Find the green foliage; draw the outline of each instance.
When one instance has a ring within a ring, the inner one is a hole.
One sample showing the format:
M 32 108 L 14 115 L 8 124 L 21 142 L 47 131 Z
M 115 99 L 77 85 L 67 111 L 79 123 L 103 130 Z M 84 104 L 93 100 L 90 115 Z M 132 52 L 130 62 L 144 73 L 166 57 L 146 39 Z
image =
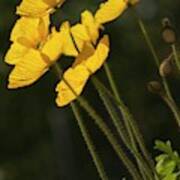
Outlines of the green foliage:
M 165 143 L 159 140 L 158 139 L 155 143 L 155 149 L 156 149 L 162 152 L 162 153 L 155 158 L 156 162 L 156 169 L 159 175 L 162 180 L 179 180 L 180 178 L 180 157 L 177 151 L 174 151 L 172 148 L 170 140 Z

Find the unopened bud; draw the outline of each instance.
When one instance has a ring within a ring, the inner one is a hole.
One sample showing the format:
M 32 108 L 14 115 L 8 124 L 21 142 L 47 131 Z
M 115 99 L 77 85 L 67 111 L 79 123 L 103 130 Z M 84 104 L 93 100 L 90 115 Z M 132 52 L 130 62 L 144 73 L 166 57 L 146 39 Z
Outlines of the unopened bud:
M 161 93 L 163 89 L 161 84 L 157 81 L 152 81 L 148 83 L 147 87 L 149 91 L 150 92 L 156 94 L 160 94 Z
M 172 63 L 170 59 L 165 59 L 161 64 L 159 68 L 159 73 L 162 77 L 166 77 L 171 75 L 173 71 L 173 68 Z
M 128 0 L 128 4 L 129 6 L 133 6 L 137 4 L 140 0 Z
M 165 42 L 169 44 L 171 44 L 175 43 L 177 38 L 176 39 L 176 34 L 175 30 L 171 24 L 170 20 L 168 18 L 164 18 L 162 21 L 163 30 L 162 31 L 162 37 L 164 41 Z

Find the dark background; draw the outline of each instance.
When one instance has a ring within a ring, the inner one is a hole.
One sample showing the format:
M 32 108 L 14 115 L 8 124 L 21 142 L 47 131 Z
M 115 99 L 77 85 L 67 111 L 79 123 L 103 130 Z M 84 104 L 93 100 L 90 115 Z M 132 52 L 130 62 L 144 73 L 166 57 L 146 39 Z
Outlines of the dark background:
M 3 57 L 9 46 L 9 35 L 15 21 L 18 17 L 15 14 L 15 7 L 21 2 L 17 0 L 1 0 L 0 5 L 0 112 L 0 180 L 82 180 L 98 180 L 97 174 L 82 138 L 80 132 L 69 107 L 61 108 L 58 109 L 55 104 L 55 87 L 58 82 L 58 79 L 53 71 L 49 72 L 35 84 L 30 87 L 19 90 L 8 90 L 6 87 L 8 74 L 11 67 L 4 63 Z M 158 96 L 150 94 L 147 90 L 146 85 L 149 80 L 159 79 L 158 72 L 151 54 L 138 27 L 137 21 L 130 8 L 125 14 L 115 21 L 107 25 L 105 31 L 111 36 L 111 53 L 108 62 L 112 70 L 120 92 L 125 102 L 134 114 L 144 135 L 149 150 L 154 157 L 157 152 L 153 149 L 154 139 L 171 140 L 174 147 L 178 150 L 180 144 L 179 137 L 179 133 L 172 114 L 165 104 Z M 161 35 L 161 19 L 166 16 L 170 17 L 178 33 L 180 32 L 180 0 L 142 0 L 138 6 L 137 11 L 144 21 L 158 53 L 161 59 L 165 58 L 169 52 L 169 47 L 162 42 Z M 90 118 L 84 114 L 84 118 L 96 143 L 98 152 L 103 159 L 109 176 L 111 180 L 118 180 L 124 176 L 128 177 L 122 164 L 118 161 L 116 156 L 109 145 L 100 133 Z M 63 20 L 69 19 L 73 23 L 79 21 L 80 12 L 85 9 L 95 10 L 100 0 L 67 0 L 62 9 L 58 10 L 53 17 L 53 23 L 58 26 Z M 102 115 L 103 117 L 107 117 L 104 108 L 90 82 L 89 82 L 85 89 L 84 94 Z M 173 95 L 179 105 L 180 103 L 180 83 L 178 75 L 169 79 Z M 107 84 L 103 70 L 99 70 L 96 75 Z

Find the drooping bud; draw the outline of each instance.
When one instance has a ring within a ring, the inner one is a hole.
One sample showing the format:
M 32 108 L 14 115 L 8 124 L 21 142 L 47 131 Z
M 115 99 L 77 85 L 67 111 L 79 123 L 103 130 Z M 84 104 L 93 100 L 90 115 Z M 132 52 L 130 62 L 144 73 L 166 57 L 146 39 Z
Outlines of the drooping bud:
M 129 6 L 133 6 L 137 4 L 140 0 L 128 0 L 128 4 Z
M 173 72 L 173 67 L 171 59 L 167 59 L 163 60 L 163 61 L 160 66 L 159 69 L 159 73 L 162 77 L 166 77 L 170 76 Z
M 172 44 L 174 44 L 175 43 L 177 38 L 175 30 L 170 21 L 168 18 L 164 18 L 162 21 L 162 27 L 163 25 L 162 33 L 162 37 L 165 43 Z
M 149 92 L 156 94 L 158 94 L 162 93 L 163 89 L 163 88 L 160 82 L 156 81 L 152 81 L 148 83 L 147 87 Z

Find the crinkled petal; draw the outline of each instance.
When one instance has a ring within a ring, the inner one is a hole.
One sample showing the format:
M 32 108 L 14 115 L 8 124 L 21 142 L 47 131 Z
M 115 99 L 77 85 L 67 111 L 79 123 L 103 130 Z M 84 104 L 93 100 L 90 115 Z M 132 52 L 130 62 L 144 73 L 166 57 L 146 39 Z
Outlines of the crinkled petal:
M 64 22 L 61 26 L 60 31 L 62 35 L 63 39 L 62 38 L 63 44 L 63 48 L 62 50 L 64 55 L 71 56 L 75 56 L 75 58 L 78 54 L 77 50 L 73 41 L 72 36 L 71 38 L 70 26 L 69 22 Z
M 22 60 L 26 53 L 28 52 L 29 48 L 17 42 L 13 43 L 12 43 L 9 49 L 6 54 L 5 58 L 5 62 L 9 64 L 13 65 L 17 64 L 20 60 Z
M 53 62 L 57 60 L 61 55 L 62 54 L 63 42 L 63 37 L 61 32 L 58 32 L 54 29 L 52 33 L 49 37 L 48 40 L 47 40 L 42 48 L 42 53 L 46 55 L 49 59 L 49 60 Z
M 85 25 L 79 24 L 74 25 L 71 29 L 71 31 L 74 41 L 75 42 L 77 47 L 79 51 L 81 51 L 85 43 L 90 42 L 91 42 L 91 40 Z
M 56 90 L 58 93 L 58 97 L 57 95 L 56 102 L 59 107 L 61 107 L 67 105 L 71 102 L 75 100 L 82 92 L 85 85 L 88 79 L 90 74 L 89 73 L 85 67 L 81 65 L 79 65 L 74 68 L 70 68 L 65 72 L 63 78 L 67 81 L 70 86 L 70 88 L 62 79 L 58 85 L 57 85 Z M 73 91 L 74 91 L 76 94 L 73 93 Z M 72 88 L 73 90 L 72 92 Z
M 95 73 L 98 69 L 100 69 L 106 59 L 107 59 L 109 51 L 109 39 L 107 35 L 105 35 L 100 41 L 95 50 L 94 47 L 92 45 L 88 44 L 85 45 L 82 51 L 78 56 L 75 61 L 73 65 L 73 67 L 77 65 L 84 65 L 91 74 Z
M 87 68 L 91 73 L 95 73 L 97 70 L 101 68 L 101 67 L 104 63 L 108 56 L 109 50 L 109 38 L 106 34 L 100 41 L 98 44 L 94 53 L 92 57 L 91 55 L 85 62 L 85 65 Z
M 46 38 L 48 34 L 49 24 L 49 16 L 46 16 L 42 18 L 36 18 L 22 17 L 18 20 L 17 21 L 12 31 L 11 35 L 10 40 L 14 42 L 19 40 L 23 38 L 28 40 L 34 47 L 38 45 L 40 42 Z
M 128 5 L 128 0 L 109 0 L 106 2 L 101 4 L 99 9 L 97 11 L 95 15 L 95 19 L 97 23 L 102 24 L 115 20 L 118 17 L 124 12 Z
M 87 11 L 84 11 L 81 15 L 81 19 L 82 23 L 86 28 L 90 37 L 91 41 L 95 44 L 96 44 L 96 42 L 99 37 L 99 33 L 100 25 L 97 23 L 96 22 L 94 17 L 92 13 L 91 12 L 86 10 Z
M 64 2 L 64 0 L 23 0 L 19 6 L 17 8 L 17 12 L 16 10 L 17 14 L 18 14 L 22 16 L 37 17 L 41 17 L 52 12 L 53 12 L 54 8 L 55 7 Z
M 21 61 L 19 61 L 13 69 L 9 76 L 9 81 L 8 88 L 13 89 L 22 87 L 27 86 L 32 84 L 42 76 L 48 69 L 50 65 L 49 61 L 38 51 L 33 49 L 30 49 L 26 54 Z

